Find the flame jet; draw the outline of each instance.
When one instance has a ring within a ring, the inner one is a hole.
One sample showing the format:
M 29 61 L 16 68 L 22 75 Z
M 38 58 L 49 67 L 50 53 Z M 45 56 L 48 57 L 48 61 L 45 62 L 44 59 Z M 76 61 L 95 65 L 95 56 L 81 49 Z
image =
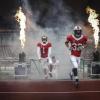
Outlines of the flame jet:
M 18 0 L 20 1 L 20 5 L 19 9 L 18 9 L 16 14 L 15 17 L 20 26 L 20 37 L 19 38 L 21 42 L 21 47 L 24 48 L 26 39 L 25 40 L 25 35 L 26 21 L 26 17 L 23 11 L 21 6 L 23 6 L 23 4 L 22 0 Z
M 99 22 L 98 18 L 99 14 L 97 14 L 95 10 L 94 10 L 89 7 L 87 7 L 86 10 L 87 13 L 89 14 L 88 21 L 93 28 L 94 33 L 95 45 L 96 50 L 97 49 L 99 41 L 99 30 L 100 32 L 99 27 Z

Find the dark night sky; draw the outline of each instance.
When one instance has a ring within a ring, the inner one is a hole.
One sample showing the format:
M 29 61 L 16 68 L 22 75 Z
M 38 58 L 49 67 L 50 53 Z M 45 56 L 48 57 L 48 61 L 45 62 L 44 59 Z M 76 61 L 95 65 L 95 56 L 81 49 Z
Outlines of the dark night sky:
M 86 16 L 85 9 L 88 5 L 94 9 L 96 9 L 99 14 L 100 12 L 100 6 L 99 8 L 100 4 L 100 0 L 63 0 L 65 8 L 66 6 L 67 8 L 67 5 L 70 7 L 76 12 L 80 14 L 82 14 L 82 16 Z M 19 6 L 19 0 L 0 0 L 0 20 L 2 20 L 2 18 L 5 19 L 2 17 L 12 16 L 16 11 L 16 10 Z M 51 4 L 51 1 L 49 0 L 28 0 L 30 4 L 33 11 L 36 9 L 41 9 L 42 6 L 44 8 L 42 9 L 47 9 L 47 8 L 50 2 Z
M 100 11 L 100 6 L 99 8 L 100 4 L 100 0 L 63 0 L 65 4 L 69 5 L 70 7 L 77 10 L 77 11 L 84 10 L 84 8 L 88 5 L 89 5 L 95 9 L 98 9 L 96 10 Z M 0 0 L 0 15 L 2 16 L 10 13 L 17 8 L 19 4 L 18 3 L 19 0 Z M 49 2 L 50 4 L 50 0 L 29 0 L 29 1 L 31 5 L 31 7 L 32 5 L 34 9 L 34 5 L 36 7 L 40 6 L 36 4 L 42 4 L 40 5 L 45 4 L 47 4 L 47 6 Z

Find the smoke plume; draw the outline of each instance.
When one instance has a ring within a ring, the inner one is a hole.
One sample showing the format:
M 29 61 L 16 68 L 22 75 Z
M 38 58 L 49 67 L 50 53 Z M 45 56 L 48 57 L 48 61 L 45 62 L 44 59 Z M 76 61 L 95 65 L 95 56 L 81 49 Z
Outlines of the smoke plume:
M 38 3 L 35 4 L 35 8 L 34 6 L 32 10 L 32 5 L 29 4 L 28 0 L 23 0 L 24 4 L 23 2 L 24 5 L 23 5 L 26 17 L 27 17 L 26 30 L 26 41 L 24 53 L 25 52 L 27 56 L 27 58 L 31 58 L 38 59 L 37 57 L 36 50 L 36 46 L 39 41 L 41 41 L 41 36 L 44 35 L 48 36 L 49 40 L 52 44 L 52 55 L 56 56 L 56 58 L 60 61 L 59 68 L 59 77 L 60 79 L 65 78 L 67 78 L 70 70 L 71 70 L 72 66 L 72 64 L 70 62 L 69 51 L 66 47 L 64 43 L 66 39 L 66 35 L 73 32 L 73 27 L 78 24 L 85 27 L 84 24 L 81 19 L 79 15 L 69 7 L 66 7 L 64 4 L 63 0 L 49 0 L 48 5 L 46 5 L 44 1 L 42 4 L 40 0 L 40 4 L 42 5 L 38 5 Z

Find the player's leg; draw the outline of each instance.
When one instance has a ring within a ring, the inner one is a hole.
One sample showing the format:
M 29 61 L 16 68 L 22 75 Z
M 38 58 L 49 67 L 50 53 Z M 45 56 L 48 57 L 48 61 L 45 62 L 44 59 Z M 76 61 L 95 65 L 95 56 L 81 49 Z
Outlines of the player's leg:
M 75 77 L 75 87 L 78 88 L 79 84 L 78 71 L 78 69 L 80 65 L 80 57 L 75 57 L 77 62 L 77 63 L 76 67 L 74 64 L 73 72 Z
M 57 79 L 58 78 L 58 74 L 57 69 L 54 69 L 53 72 L 54 78 Z
M 71 56 L 71 61 L 73 65 L 72 72 L 74 76 L 74 78 L 77 82 L 78 78 L 78 68 L 77 57 L 76 57 L 72 55 Z
M 53 65 L 51 64 L 48 65 L 49 69 L 49 73 L 50 77 L 53 77 Z
M 78 69 L 80 66 L 80 57 L 77 57 L 77 62 L 78 66 L 77 71 L 77 80 L 79 80 L 78 75 Z
M 44 68 L 44 75 L 45 79 L 48 79 L 48 73 L 46 68 Z
M 76 83 L 79 82 L 78 73 L 78 69 L 77 68 L 73 68 L 74 78 Z
M 42 59 L 44 60 L 43 63 L 43 67 L 44 75 L 45 79 L 48 79 L 48 66 L 47 59 Z

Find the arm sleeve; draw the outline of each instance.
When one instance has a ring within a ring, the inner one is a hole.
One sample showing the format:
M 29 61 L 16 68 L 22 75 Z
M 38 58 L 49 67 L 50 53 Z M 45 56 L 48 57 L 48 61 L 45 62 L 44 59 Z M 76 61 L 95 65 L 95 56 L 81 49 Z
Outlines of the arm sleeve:
M 66 40 L 67 41 L 69 42 L 71 38 L 71 35 L 67 35 Z
M 48 54 L 49 64 L 52 64 L 52 61 L 50 55 L 51 57 L 51 51 L 52 47 L 50 46 L 48 50 Z
M 38 59 L 41 59 L 40 47 L 38 45 L 37 47 L 37 53 Z
M 65 44 L 68 48 L 69 46 L 69 44 L 68 44 L 70 40 L 70 37 L 69 34 L 66 38 Z
M 51 51 L 52 47 L 49 47 L 48 54 L 48 59 L 50 57 L 51 53 Z
M 87 43 L 88 37 L 86 36 L 84 36 L 84 40 L 82 48 L 83 46 L 83 48 L 87 47 Z

